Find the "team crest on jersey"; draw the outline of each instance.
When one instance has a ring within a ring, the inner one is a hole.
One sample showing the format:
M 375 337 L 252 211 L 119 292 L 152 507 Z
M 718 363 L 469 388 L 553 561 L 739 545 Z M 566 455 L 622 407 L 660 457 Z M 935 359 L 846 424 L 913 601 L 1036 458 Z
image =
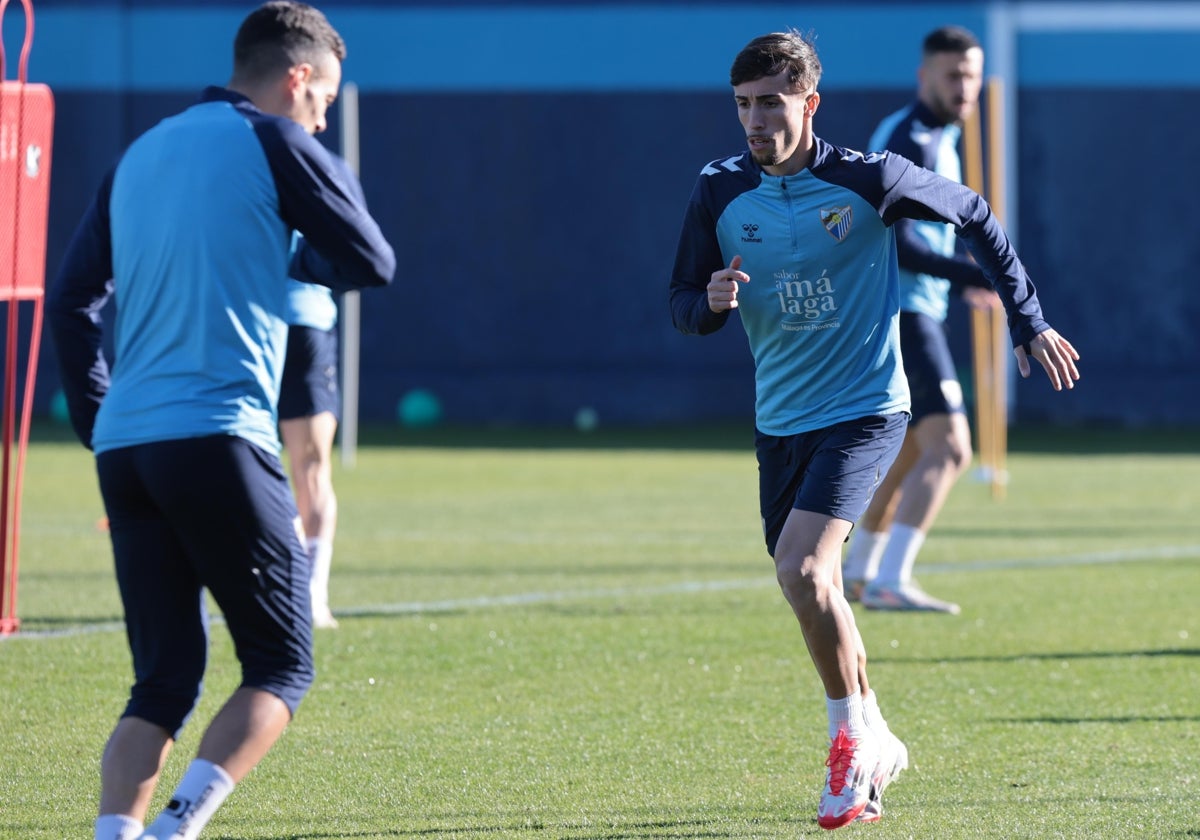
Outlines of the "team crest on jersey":
M 830 235 L 840 242 L 844 240 L 850 231 L 852 220 L 852 209 L 850 205 L 829 209 L 823 209 L 819 211 L 822 224 Z

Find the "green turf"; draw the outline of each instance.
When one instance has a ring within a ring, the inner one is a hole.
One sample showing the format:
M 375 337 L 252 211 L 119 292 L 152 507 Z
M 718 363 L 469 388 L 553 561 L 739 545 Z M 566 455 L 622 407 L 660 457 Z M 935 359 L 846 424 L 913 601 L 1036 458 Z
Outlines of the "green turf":
M 829 836 L 814 824 L 826 746 L 822 692 L 759 541 L 752 441 L 744 429 L 638 430 L 593 432 L 368 430 L 355 468 L 336 470 L 342 512 L 331 594 L 342 628 L 317 634 L 318 680 L 290 730 L 211 822 L 206 838 L 785 838 Z M 995 503 L 985 486 L 965 479 L 956 490 L 917 567 L 927 589 L 964 605 L 961 617 L 858 613 L 884 712 L 911 750 L 914 766 L 888 791 L 882 823 L 844 828 L 835 835 L 883 838 L 1200 838 L 1200 433 L 1014 430 L 1008 499 Z M 28 462 L 21 533 L 20 634 L 0 643 L 0 838 L 90 838 L 100 749 L 122 706 L 131 675 L 90 456 L 59 432 L 40 428 Z M 205 698 L 168 764 L 154 808 L 160 807 L 197 744 L 201 725 L 238 680 L 228 635 L 217 625 Z

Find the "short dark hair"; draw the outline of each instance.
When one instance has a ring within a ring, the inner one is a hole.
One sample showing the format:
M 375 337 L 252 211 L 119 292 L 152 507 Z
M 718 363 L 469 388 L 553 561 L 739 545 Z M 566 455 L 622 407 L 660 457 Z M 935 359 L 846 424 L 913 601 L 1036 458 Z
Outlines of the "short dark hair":
M 759 36 L 748 43 L 736 56 L 730 71 L 730 84 L 734 86 L 786 72 L 790 83 L 803 89 L 816 88 L 821 76 L 822 68 L 811 36 L 805 36 L 793 28 L 786 31 Z
M 922 54 L 926 56 L 941 53 L 964 53 L 973 48 L 981 48 L 981 44 L 972 32 L 960 26 L 947 25 L 930 32 L 923 41 Z
M 316 66 L 330 52 L 340 61 L 344 61 L 346 54 L 345 42 L 320 10 L 298 0 L 270 0 L 249 14 L 240 26 L 234 41 L 234 77 L 246 80 L 259 80 L 284 71 L 299 64 L 308 63 Z

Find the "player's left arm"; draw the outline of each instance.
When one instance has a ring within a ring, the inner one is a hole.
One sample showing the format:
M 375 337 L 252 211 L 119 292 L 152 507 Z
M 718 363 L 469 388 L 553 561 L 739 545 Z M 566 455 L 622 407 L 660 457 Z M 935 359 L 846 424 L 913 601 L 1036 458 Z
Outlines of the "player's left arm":
M 335 271 L 332 275 L 326 273 L 316 281 L 340 291 L 386 285 L 392 282 L 396 267 L 396 255 L 363 201 L 361 187 L 348 168 L 334 162 L 334 156 L 293 122 L 282 120 L 260 120 L 255 126 L 276 183 L 282 217 L 287 224 L 304 235 L 306 247 L 299 252 L 302 261 L 306 250 L 314 248 Z M 293 260 L 292 269 L 303 272 Z
M 903 158 L 893 157 L 886 163 L 885 194 L 880 210 L 885 223 L 891 224 L 902 218 L 947 222 L 953 224 L 983 273 L 998 293 L 1006 309 L 1010 333 L 1021 376 L 1028 376 L 1030 355 L 1041 363 L 1055 389 L 1072 388 L 1079 375 L 1075 362 L 1080 356 L 1071 343 L 1052 329 L 1043 316 L 1036 289 L 1005 232 L 984 198 L 957 182 L 916 166 Z

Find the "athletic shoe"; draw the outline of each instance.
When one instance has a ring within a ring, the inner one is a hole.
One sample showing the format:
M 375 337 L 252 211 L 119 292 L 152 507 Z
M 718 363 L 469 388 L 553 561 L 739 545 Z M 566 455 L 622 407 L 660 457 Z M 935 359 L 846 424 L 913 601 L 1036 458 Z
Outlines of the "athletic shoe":
M 818 807 L 818 825 L 825 829 L 835 829 L 854 821 L 866 807 L 871 795 L 873 773 L 878 763 L 879 746 L 876 739 L 869 733 L 857 740 L 851 739 L 845 730 L 840 730 L 832 740 L 829 756 L 826 765 L 828 769 L 827 778 Z
M 854 822 L 865 823 L 871 823 L 878 822 L 882 817 L 883 810 L 881 798 L 874 797 L 874 789 L 872 789 L 872 797 L 868 801 L 862 812 L 855 818 Z
M 872 778 L 870 797 L 865 808 L 855 821 L 860 822 L 874 822 L 879 820 L 883 814 L 882 795 L 887 786 L 899 776 L 900 772 L 908 767 L 908 752 L 906 747 L 890 730 L 885 733 L 878 763 Z
M 856 602 L 861 601 L 862 594 L 867 584 L 865 580 L 861 579 L 845 579 L 843 582 L 844 592 L 844 596 L 848 602 Z
M 958 615 L 961 608 L 956 604 L 938 599 L 926 593 L 914 582 L 899 585 L 889 584 L 881 585 L 873 582 L 865 587 L 861 596 L 862 606 L 872 610 L 937 612 Z

